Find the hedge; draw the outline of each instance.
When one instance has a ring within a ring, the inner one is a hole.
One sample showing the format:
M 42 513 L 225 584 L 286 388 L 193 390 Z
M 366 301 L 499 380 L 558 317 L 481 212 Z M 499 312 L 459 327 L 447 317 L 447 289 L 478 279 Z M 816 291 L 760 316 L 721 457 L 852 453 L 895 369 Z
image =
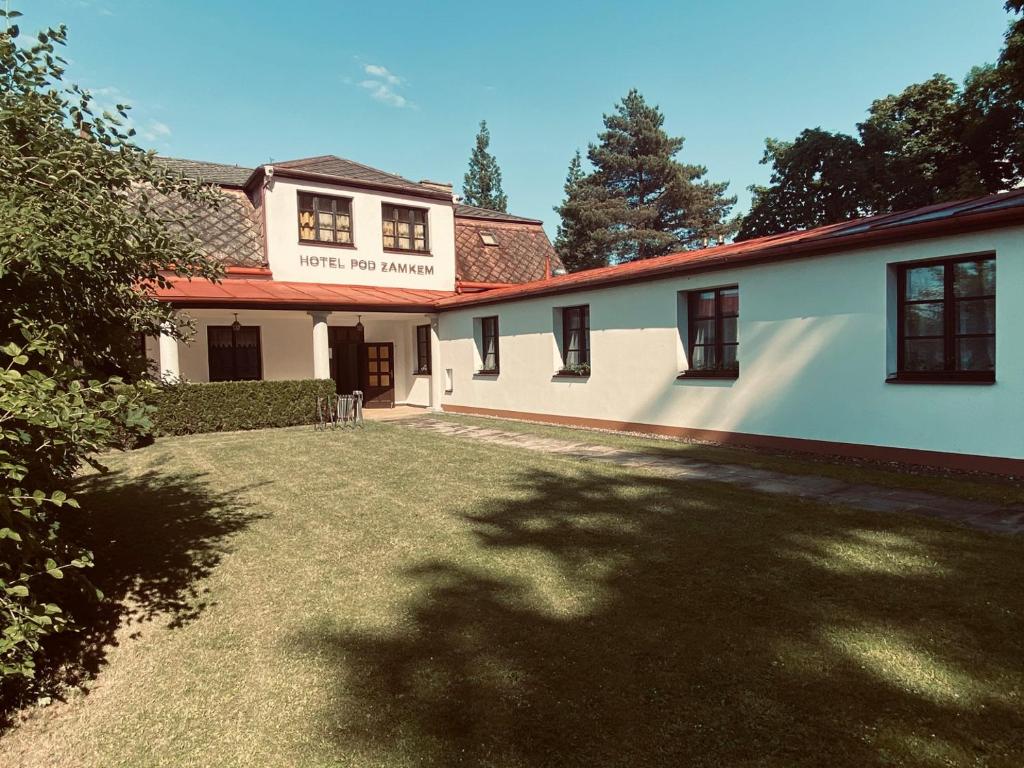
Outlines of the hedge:
M 223 431 L 259 429 L 309 424 L 315 421 L 316 397 L 335 393 L 335 383 L 331 380 L 285 380 L 281 381 L 243 381 L 200 383 L 179 383 L 159 386 L 148 400 L 155 410 L 151 415 L 155 435 L 176 435 Z

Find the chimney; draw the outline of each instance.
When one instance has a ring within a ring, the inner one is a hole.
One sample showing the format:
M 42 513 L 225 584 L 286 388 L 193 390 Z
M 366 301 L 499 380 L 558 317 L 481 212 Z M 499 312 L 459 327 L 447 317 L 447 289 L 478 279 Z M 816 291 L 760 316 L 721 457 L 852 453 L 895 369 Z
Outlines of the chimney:
M 439 192 L 445 193 L 454 199 L 453 190 L 453 184 L 449 182 L 448 183 L 438 182 L 425 179 L 419 181 L 420 185 Z

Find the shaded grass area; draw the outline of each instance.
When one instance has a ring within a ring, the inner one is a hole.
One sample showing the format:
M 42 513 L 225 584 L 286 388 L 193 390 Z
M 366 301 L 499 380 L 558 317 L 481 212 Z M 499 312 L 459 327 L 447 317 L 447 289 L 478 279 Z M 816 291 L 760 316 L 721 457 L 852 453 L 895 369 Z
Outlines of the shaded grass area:
M 585 443 L 610 446 L 661 456 L 671 456 L 718 464 L 732 464 L 798 475 L 813 475 L 838 479 L 854 484 L 869 484 L 889 488 L 928 492 L 958 498 L 1010 505 L 1024 503 L 1024 479 L 857 461 L 840 457 L 829 457 L 734 447 L 645 436 L 487 417 L 468 416 L 459 414 L 436 414 L 440 418 L 457 423 Z
M 300 430 L 174 438 L 111 460 L 116 474 L 90 480 L 90 498 L 133 519 L 132 538 L 157 561 L 123 552 L 115 571 L 169 572 L 170 591 L 156 587 L 153 619 L 107 652 L 89 693 L 37 713 L 0 740 L 0 764 L 102 766 L 210 765 L 227 766 L 713 766 L 1020 765 L 1024 760 L 1024 604 L 1024 541 L 916 518 L 849 511 L 712 484 L 697 484 L 375 423 L 359 431 L 322 433 Z M 175 494 L 136 496 L 131 490 L 161 477 L 194 478 L 205 498 L 230 498 L 232 506 L 198 504 L 235 522 L 206 536 L 209 520 L 175 511 Z M 159 560 L 159 543 L 168 537 L 196 541 L 201 567 L 193 572 L 176 557 Z

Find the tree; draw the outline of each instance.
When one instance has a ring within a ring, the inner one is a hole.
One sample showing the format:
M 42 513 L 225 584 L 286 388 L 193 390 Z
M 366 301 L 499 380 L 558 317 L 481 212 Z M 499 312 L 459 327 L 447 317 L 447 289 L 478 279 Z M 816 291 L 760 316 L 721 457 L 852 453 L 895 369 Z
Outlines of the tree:
M 609 264 L 649 258 L 697 246 L 732 233 L 736 224 L 726 218 L 737 198 L 724 196 L 728 183 L 715 183 L 703 179 L 708 170 L 703 166 L 681 163 L 676 158 L 685 143 L 683 137 L 670 137 L 664 129 L 664 116 L 656 106 L 650 106 L 634 88 L 617 104 L 614 113 L 603 115 L 605 130 L 598 135 L 598 143 L 589 145 L 588 158 L 594 170 L 575 185 L 575 191 L 561 208 L 563 229 L 567 231 L 585 230 L 591 247 L 581 259 L 585 263 Z
M 502 189 L 501 171 L 496 159 L 489 151 L 490 134 L 485 120 L 482 120 L 469 161 L 469 167 L 463 182 L 463 198 L 467 204 L 491 210 L 503 212 L 507 211 L 507 197 Z
M 753 199 L 750 213 L 743 220 L 737 239 L 742 240 L 794 229 L 807 228 L 857 217 L 870 212 L 871 191 L 863 157 L 863 149 L 857 139 L 845 134 L 827 132 L 819 128 L 805 130 L 791 143 L 768 138 L 761 163 L 772 165 L 771 186 L 752 186 Z
M 591 208 L 590 203 L 599 190 L 585 184 L 586 175 L 583 170 L 581 153 L 577 149 L 570 163 L 564 187 L 565 197 L 561 205 L 554 207 L 560 218 L 554 245 L 566 269 L 571 272 L 606 265 L 606 258 L 597 251 L 591 233 L 596 222 L 590 220 L 588 213 Z
M 763 162 L 773 165 L 770 185 L 751 187 L 755 199 L 740 231 L 739 239 L 837 222 L 862 215 L 919 207 L 1013 188 L 1024 180 L 1024 19 L 1018 18 L 1011 22 L 997 63 L 973 68 L 961 88 L 942 73 L 872 103 L 867 119 L 858 125 L 858 138 L 805 130 L 793 143 L 769 139 Z M 1024 0 L 1008 0 L 1006 10 L 1019 15 L 1024 9 Z
M 14 10 L 0 34 L 0 282 L 0 616 L 0 692 L 9 693 L 17 681 L 33 676 L 41 641 L 46 635 L 73 625 L 76 605 L 91 592 L 83 572 L 92 559 L 61 533 L 60 520 L 68 514 L 83 514 L 69 494 L 71 478 L 84 462 L 95 464 L 95 455 L 117 442 L 119 429 L 144 430 L 147 423 L 138 336 L 166 331 L 182 339 L 188 330 L 174 322 L 173 310 L 152 298 L 152 287 L 166 283 L 164 272 L 215 279 L 220 273 L 181 229 L 187 222 L 171 222 L 154 202 L 176 194 L 195 204 L 215 204 L 214 192 L 163 171 L 148 154 L 132 143 L 133 130 L 125 130 L 126 108 L 119 105 L 115 114 L 94 114 L 89 92 L 62 83 L 64 61 L 55 52 L 67 41 L 64 27 L 42 31 L 32 43 L 22 44 Z

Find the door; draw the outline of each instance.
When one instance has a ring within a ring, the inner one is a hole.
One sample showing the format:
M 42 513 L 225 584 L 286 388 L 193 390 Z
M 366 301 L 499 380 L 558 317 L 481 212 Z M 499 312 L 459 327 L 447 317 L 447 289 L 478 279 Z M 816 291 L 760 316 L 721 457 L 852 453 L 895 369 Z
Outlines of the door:
M 341 394 L 349 394 L 360 388 L 359 370 L 360 346 L 363 340 L 363 333 L 361 328 L 343 326 L 337 327 L 329 327 L 330 365 L 331 378 L 336 382 L 336 393 Z
M 361 388 L 364 394 L 364 407 L 390 408 L 394 406 L 394 344 L 390 342 L 373 342 L 360 345 L 360 378 Z

